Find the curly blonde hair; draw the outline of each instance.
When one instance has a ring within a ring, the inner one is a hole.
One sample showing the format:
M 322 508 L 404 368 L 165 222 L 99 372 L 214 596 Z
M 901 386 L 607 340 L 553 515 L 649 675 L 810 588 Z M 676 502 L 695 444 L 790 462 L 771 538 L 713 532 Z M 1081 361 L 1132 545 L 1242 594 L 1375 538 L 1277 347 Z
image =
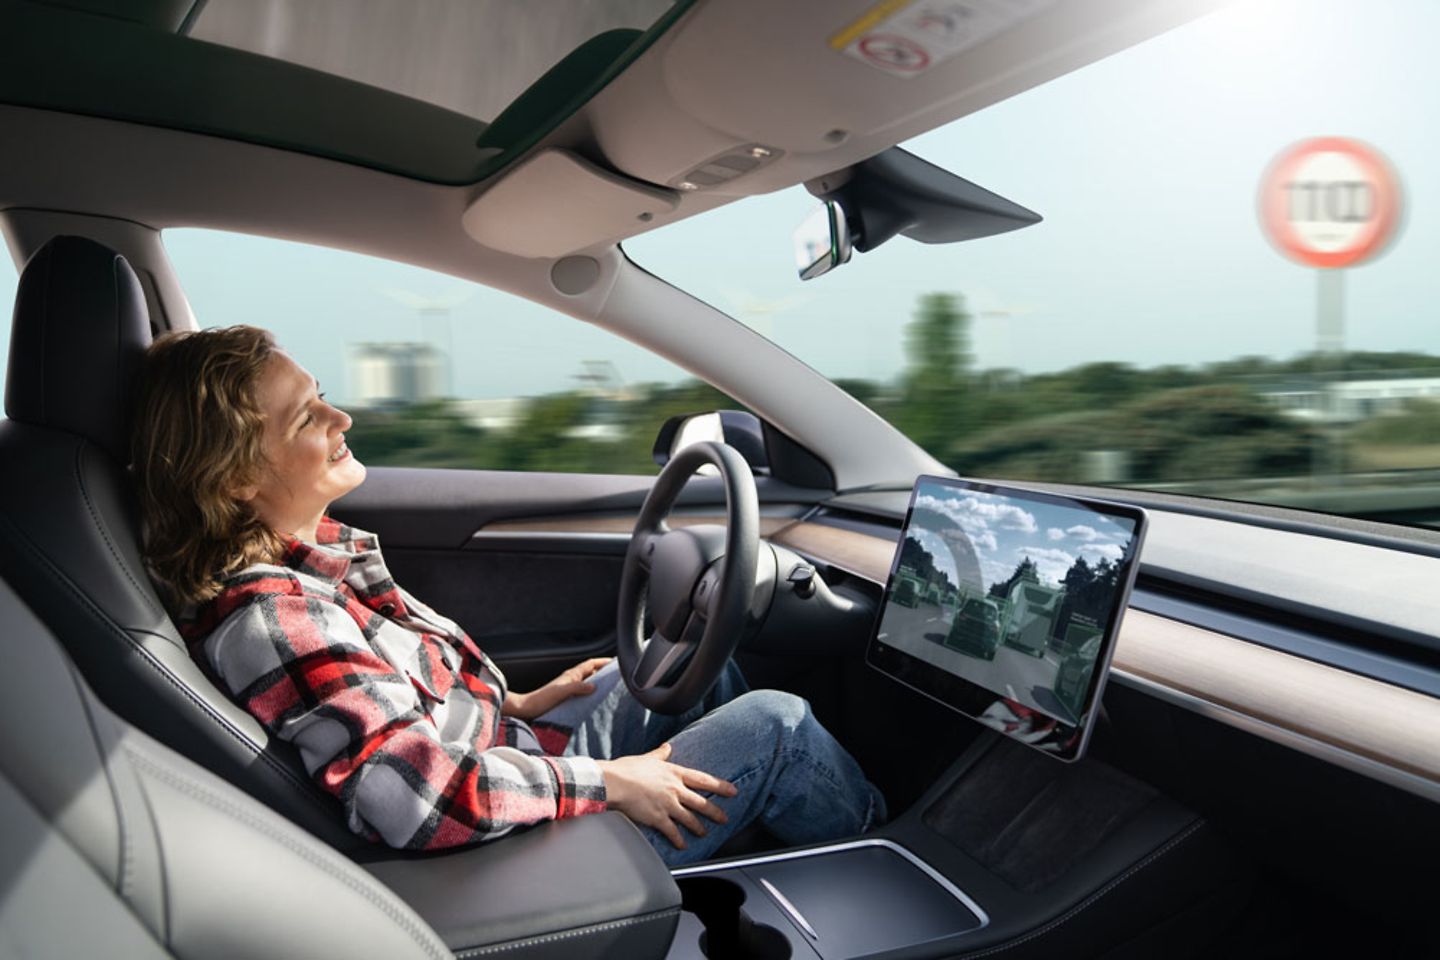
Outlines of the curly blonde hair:
M 140 397 L 132 437 L 132 458 L 144 529 L 144 555 L 173 609 L 204 602 L 217 595 L 225 578 L 254 563 L 278 560 L 285 542 L 258 517 L 250 505 L 234 496 L 237 489 L 254 482 L 267 463 L 263 450 L 264 419 L 257 401 L 257 386 L 264 369 L 280 350 L 268 330 L 239 325 L 224 328 L 168 333 L 156 339 L 148 351 L 141 376 Z

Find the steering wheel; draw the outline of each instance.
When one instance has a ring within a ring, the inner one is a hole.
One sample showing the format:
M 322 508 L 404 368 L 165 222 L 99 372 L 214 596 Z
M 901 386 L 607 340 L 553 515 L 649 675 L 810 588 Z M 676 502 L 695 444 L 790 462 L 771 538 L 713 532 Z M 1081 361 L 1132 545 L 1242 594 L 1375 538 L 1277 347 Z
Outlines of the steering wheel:
M 665 466 L 643 504 L 623 563 L 617 616 L 617 642 L 620 673 L 636 700 L 655 712 L 672 715 L 685 712 L 701 700 L 719 676 L 741 638 L 756 590 L 759 523 L 757 497 L 752 472 L 743 457 L 729 445 L 707 441 L 683 447 Z M 694 525 L 671 530 L 664 521 L 688 478 L 707 462 L 718 468 L 726 495 L 727 525 Z M 647 609 L 656 630 L 646 641 L 642 637 Z

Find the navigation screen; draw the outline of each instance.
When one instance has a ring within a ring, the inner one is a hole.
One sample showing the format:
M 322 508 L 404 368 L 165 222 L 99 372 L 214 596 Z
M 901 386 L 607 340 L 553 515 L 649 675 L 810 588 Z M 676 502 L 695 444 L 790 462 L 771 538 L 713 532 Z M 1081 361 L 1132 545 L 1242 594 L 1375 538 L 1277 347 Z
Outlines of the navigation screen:
M 1063 759 L 1076 759 L 1083 751 L 1115 637 L 1133 579 L 1145 521 L 1143 511 L 1126 506 L 934 477 L 920 477 L 915 487 L 868 657 L 872 665 L 992 727 Z

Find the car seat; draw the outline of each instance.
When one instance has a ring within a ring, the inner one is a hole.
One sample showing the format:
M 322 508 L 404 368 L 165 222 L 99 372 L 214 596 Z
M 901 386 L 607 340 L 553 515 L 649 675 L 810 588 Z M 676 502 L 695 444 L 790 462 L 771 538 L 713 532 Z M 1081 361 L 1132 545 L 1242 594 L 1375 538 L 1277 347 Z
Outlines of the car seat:
M 135 383 L 152 330 L 136 274 L 123 257 L 97 242 L 76 236 L 57 236 L 35 251 L 20 275 L 13 321 L 5 397 L 6 419 L 0 424 L 0 573 L 57 637 L 99 697 L 125 720 L 228 781 L 340 850 L 363 852 L 369 844 L 346 829 L 338 803 L 309 779 L 295 751 L 227 698 L 193 662 L 147 575 L 140 554 L 137 506 L 126 469 Z
M 0 939 L 0 957 L 231 958 L 322 957 L 448 958 L 454 956 L 432 929 L 394 894 L 352 862 L 261 805 L 118 719 L 93 695 L 37 617 L 0 581 L 0 657 L 7 665 L 8 694 L 0 700 Z

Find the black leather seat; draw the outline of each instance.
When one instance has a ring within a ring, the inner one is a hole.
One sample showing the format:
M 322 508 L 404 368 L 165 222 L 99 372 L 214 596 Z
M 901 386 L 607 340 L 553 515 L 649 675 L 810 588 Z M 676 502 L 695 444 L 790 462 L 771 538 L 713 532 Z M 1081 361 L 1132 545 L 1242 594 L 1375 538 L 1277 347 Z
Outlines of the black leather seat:
M 337 803 L 309 780 L 296 754 L 215 687 L 191 659 L 145 572 L 139 551 L 137 514 L 127 470 L 133 387 L 151 332 L 145 301 L 134 272 L 122 256 L 85 238 L 63 236 L 51 239 L 26 263 L 18 284 L 5 395 L 6 420 L 0 426 L 0 573 L 59 639 L 100 698 L 126 720 L 341 850 L 361 852 L 369 845 L 346 829 Z
M 401 900 L 345 857 L 115 717 L 91 694 L 46 630 L 6 585 L 0 582 L 0 660 L 6 664 L 7 694 L 0 698 L 0 957 L 250 958 L 313 957 L 449 958 L 453 955 L 432 929 Z

